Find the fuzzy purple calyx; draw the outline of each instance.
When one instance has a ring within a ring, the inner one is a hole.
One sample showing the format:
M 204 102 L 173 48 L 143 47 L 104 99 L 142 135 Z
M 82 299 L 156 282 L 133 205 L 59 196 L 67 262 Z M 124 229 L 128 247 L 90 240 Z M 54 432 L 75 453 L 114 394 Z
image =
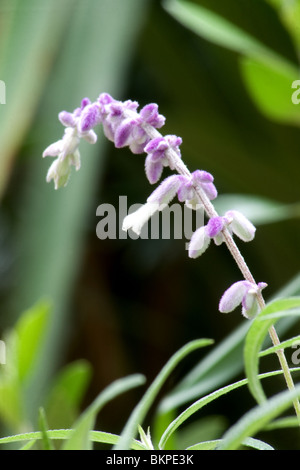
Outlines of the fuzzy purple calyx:
M 168 151 L 171 149 L 175 152 L 180 156 L 180 151 L 179 146 L 182 142 L 182 138 L 172 135 L 168 135 L 164 137 L 158 137 L 151 140 L 145 145 L 144 151 L 148 154 L 145 161 L 145 169 L 146 175 L 150 183 L 153 184 L 157 182 L 160 178 L 164 167 L 166 166 L 170 166 L 168 155 Z

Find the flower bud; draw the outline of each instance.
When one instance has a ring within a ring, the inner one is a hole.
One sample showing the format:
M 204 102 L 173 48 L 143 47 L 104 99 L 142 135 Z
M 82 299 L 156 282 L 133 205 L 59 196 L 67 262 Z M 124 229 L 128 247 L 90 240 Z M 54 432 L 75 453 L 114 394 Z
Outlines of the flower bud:
M 254 239 L 256 228 L 243 214 L 238 211 L 234 210 L 229 210 L 231 211 L 226 212 L 225 217 L 231 220 L 230 225 L 232 232 L 238 236 L 242 240 L 246 242 L 251 241 Z

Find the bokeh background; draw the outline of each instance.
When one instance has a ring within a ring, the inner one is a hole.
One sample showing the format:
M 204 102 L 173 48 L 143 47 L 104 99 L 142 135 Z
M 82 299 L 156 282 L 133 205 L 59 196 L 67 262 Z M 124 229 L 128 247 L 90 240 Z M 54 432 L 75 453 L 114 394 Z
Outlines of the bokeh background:
M 42 302 L 50 302 L 50 312 L 46 330 L 23 397 L 27 423 L 34 427 L 38 407 L 43 404 L 56 374 L 72 361 L 83 360 L 90 365 L 91 376 L 80 404 L 81 410 L 106 386 L 119 377 L 138 372 L 144 373 L 149 384 L 175 351 L 194 338 L 212 338 L 219 345 L 245 321 L 238 311 L 226 316 L 218 312 L 218 301 L 225 289 L 241 277 L 225 247 L 212 247 L 198 260 L 188 259 L 184 240 L 98 240 L 96 208 L 104 202 L 118 206 L 119 195 L 128 196 L 128 205 L 144 202 L 152 190 L 144 175 L 144 156 L 131 154 L 127 149 L 116 150 L 111 142 L 106 141 L 100 127 L 96 146 L 81 143 L 82 169 L 74 173 L 67 187 L 58 191 L 44 181 L 51 160 L 41 158 L 44 148 L 61 137 L 63 129 L 56 116 L 62 109 L 73 111 L 85 95 L 94 101 L 101 92 L 108 92 L 116 98 L 137 100 L 142 106 L 150 102 L 158 102 L 160 111 L 167 118 L 163 133 L 181 135 L 183 158 L 191 171 L 200 168 L 212 173 L 221 196 L 233 195 L 233 204 L 251 213 L 258 228 L 255 242 L 240 247 L 257 281 L 267 281 L 266 298 L 272 298 L 293 280 L 289 293 L 298 294 L 300 224 L 299 145 L 300 106 L 291 104 L 292 80 L 299 80 L 298 59 L 299 31 L 292 22 L 299 17 L 299 2 L 295 1 L 293 14 L 283 9 L 280 1 L 248 0 L 193 0 L 191 4 L 204 8 L 238 28 L 261 46 L 243 50 L 243 41 L 236 36 L 231 47 L 215 32 L 222 31 L 222 23 L 217 23 L 211 34 L 205 15 L 202 27 L 179 19 L 175 3 L 146 0 L 0 0 L 0 79 L 6 82 L 6 104 L 0 105 L 0 331 L 3 336 L 13 328 L 23 312 Z M 214 416 L 220 429 L 233 422 L 255 403 L 247 389 L 221 400 L 199 417 Z M 142 391 L 136 390 L 105 407 L 99 421 L 99 429 L 119 433 Z M 200 352 L 185 360 L 166 385 L 164 393 L 168 393 L 208 352 Z M 243 377 L 242 350 L 231 356 L 232 371 L 226 376 L 226 363 L 219 365 L 225 374 L 224 383 L 232 376 Z M 20 432 L 25 426 L 24 421 L 8 419 L 0 405 L 1 432 Z M 70 426 L 58 402 L 48 417 L 51 427 Z M 280 445 L 295 446 L 292 430 L 285 444 L 283 432 L 279 439 Z M 283 387 L 279 378 L 269 387 L 271 393 Z M 290 334 L 299 335 L 299 324 L 293 323 Z M 220 196 L 219 208 L 227 207 L 228 201 Z M 276 359 L 265 367 L 277 367 Z M 272 62 L 266 50 L 274 52 Z

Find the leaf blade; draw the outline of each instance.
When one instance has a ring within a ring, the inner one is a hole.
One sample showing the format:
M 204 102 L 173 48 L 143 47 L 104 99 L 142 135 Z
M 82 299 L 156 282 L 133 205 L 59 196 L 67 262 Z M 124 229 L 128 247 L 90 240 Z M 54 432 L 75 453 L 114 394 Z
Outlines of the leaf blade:
M 105 405 L 119 395 L 135 387 L 142 385 L 145 381 L 143 376 L 139 374 L 135 374 L 115 381 L 103 390 L 89 407 L 81 415 L 75 424 L 71 437 L 68 440 L 63 446 L 63 450 L 91 450 L 92 446 L 91 445 L 90 434 L 95 422 L 96 416 L 102 408 Z
M 138 425 L 142 425 L 143 420 L 164 382 L 169 375 L 178 364 L 186 355 L 199 348 L 205 347 L 212 344 L 214 342 L 209 339 L 202 339 L 200 340 L 192 341 L 183 347 L 173 355 L 157 376 L 131 414 L 121 434 L 120 441 L 115 445 L 115 450 L 125 450 L 129 448 L 133 438 L 134 438 L 138 428 Z
M 245 372 L 249 382 L 249 389 L 256 400 L 261 404 L 265 399 L 265 395 L 259 380 L 258 378 L 259 360 L 259 353 L 263 343 L 268 333 L 269 328 L 281 317 L 279 315 L 277 319 L 268 316 L 273 313 L 283 312 L 280 314 L 284 314 L 287 311 L 294 308 L 300 308 L 300 300 L 299 296 L 294 298 L 291 298 L 276 300 L 267 305 L 265 309 L 260 312 L 252 322 L 245 340 L 244 353 Z
M 227 431 L 223 437 L 219 450 L 237 450 L 246 438 L 251 437 L 266 426 L 270 421 L 284 412 L 291 404 L 294 400 L 300 396 L 300 386 L 296 386 L 294 391 L 287 390 L 271 398 L 262 404 L 257 406 L 251 410 L 245 415 L 234 425 Z

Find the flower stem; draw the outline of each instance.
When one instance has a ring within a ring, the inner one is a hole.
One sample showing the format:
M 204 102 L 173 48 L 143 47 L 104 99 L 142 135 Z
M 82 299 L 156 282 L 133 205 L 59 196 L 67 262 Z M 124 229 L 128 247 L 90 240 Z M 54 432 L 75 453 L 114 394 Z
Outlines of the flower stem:
M 292 376 L 285 356 L 284 349 L 278 349 L 277 354 L 286 382 L 288 388 L 291 392 L 295 388 Z M 275 346 L 280 344 L 280 341 L 277 334 L 276 330 L 274 326 L 271 326 L 269 330 L 269 334 L 271 338 L 273 345 Z M 298 398 L 293 401 L 294 408 L 298 419 L 299 425 L 300 427 L 300 404 Z

